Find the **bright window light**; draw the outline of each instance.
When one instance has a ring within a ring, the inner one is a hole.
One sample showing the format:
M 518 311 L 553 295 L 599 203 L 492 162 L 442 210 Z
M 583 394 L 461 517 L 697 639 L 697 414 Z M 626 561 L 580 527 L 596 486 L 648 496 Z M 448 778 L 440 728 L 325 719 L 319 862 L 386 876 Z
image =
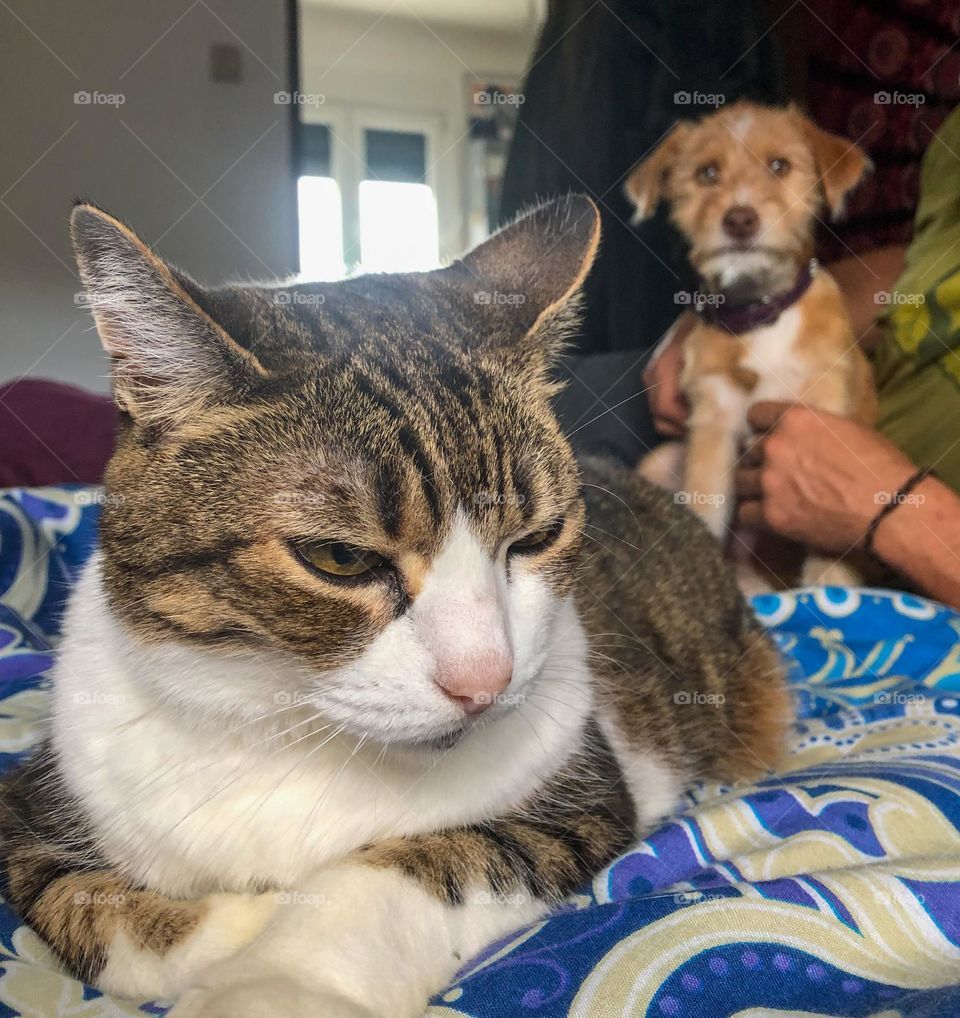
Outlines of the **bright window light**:
M 427 184 L 366 180 L 360 183 L 359 195 L 362 272 L 422 271 L 437 268 L 439 264 L 439 245 L 437 205 L 433 191 Z
M 329 281 L 344 277 L 346 270 L 343 255 L 343 234 L 342 207 L 339 188 L 334 178 L 321 176 L 301 176 L 298 181 L 300 255 L 300 278 L 307 280 Z

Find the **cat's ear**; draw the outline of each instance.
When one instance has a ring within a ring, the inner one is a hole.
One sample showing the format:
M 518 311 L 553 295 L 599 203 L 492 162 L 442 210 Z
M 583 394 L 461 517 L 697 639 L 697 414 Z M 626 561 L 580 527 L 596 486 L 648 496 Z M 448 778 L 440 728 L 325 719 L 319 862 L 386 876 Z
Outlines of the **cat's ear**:
M 594 261 L 600 240 L 600 217 L 596 205 L 586 195 L 570 194 L 536 207 L 500 230 L 447 270 L 457 273 L 465 286 L 473 290 L 473 303 L 489 320 L 492 328 L 488 338 L 493 345 L 516 344 L 520 337 L 527 336 L 549 356 L 551 340 L 564 341 L 557 328 L 550 328 L 571 307 Z
M 104 349 L 111 356 L 114 394 L 117 405 L 140 423 L 173 427 L 188 420 L 202 408 L 230 403 L 265 377 L 266 371 L 252 354 L 241 347 L 195 302 L 173 271 L 124 224 L 92 205 L 80 203 L 74 207 L 70 222 L 72 241 L 83 285 Z

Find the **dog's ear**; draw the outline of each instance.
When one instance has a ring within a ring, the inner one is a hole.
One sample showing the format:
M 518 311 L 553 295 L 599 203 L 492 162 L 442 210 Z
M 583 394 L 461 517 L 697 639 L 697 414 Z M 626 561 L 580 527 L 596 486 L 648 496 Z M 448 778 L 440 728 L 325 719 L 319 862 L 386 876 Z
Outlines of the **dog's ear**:
M 627 196 L 635 205 L 634 223 L 638 223 L 652 215 L 660 202 L 666 195 L 666 185 L 670 171 L 691 128 L 691 124 L 680 122 L 671 129 L 655 149 L 634 167 L 624 185 Z
M 842 216 L 847 195 L 873 170 L 873 164 L 862 148 L 844 137 L 823 130 L 793 107 L 792 113 L 798 118 L 803 135 L 814 156 L 815 162 L 831 217 L 835 219 Z

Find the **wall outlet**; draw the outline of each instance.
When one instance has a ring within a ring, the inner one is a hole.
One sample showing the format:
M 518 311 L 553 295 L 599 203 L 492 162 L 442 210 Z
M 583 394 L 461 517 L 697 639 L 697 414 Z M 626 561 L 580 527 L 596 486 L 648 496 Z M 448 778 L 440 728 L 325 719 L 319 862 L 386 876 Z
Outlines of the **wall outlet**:
M 209 48 L 209 57 L 210 79 L 215 82 L 230 83 L 238 83 L 243 80 L 242 65 L 242 54 L 240 48 L 233 44 L 212 44 Z

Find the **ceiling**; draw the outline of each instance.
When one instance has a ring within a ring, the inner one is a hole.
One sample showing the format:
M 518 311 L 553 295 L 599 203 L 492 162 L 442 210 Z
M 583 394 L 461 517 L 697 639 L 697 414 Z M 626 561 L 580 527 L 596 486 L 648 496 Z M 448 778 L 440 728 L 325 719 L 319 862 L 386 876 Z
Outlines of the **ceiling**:
M 300 0 L 313 8 L 329 8 L 420 19 L 427 22 L 452 24 L 465 27 L 506 30 L 525 29 L 540 21 L 545 10 L 547 0 Z

